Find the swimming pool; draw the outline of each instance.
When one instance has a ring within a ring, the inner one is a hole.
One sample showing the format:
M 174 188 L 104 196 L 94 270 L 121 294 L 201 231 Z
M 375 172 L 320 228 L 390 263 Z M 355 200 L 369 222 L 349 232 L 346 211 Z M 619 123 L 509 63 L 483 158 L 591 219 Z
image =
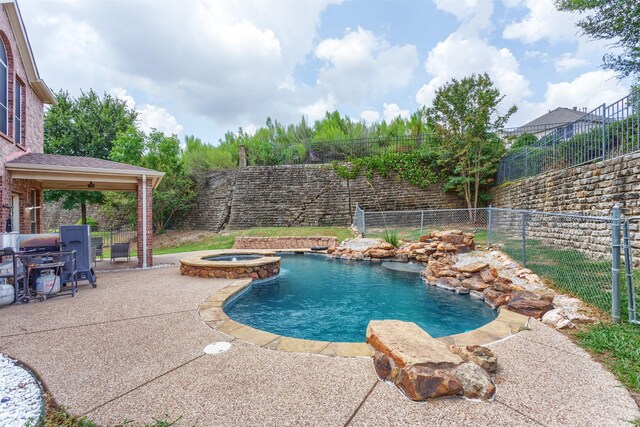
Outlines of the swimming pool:
M 479 300 L 424 284 L 418 274 L 385 268 L 379 265 L 362 262 L 348 262 L 307 255 L 284 255 L 281 259 L 281 270 L 279 278 L 266 282 L 253 284 L 248 290 L 232 300 L 223 309 L 231 319 L 258 329 L 281 335 L 312 340 L 340 342 L 364 342 L 367 324 L 371 320 L 395 319 L 415 322 L 432 336 L 437 337 L 466 332 L 477 328 L 495 319 L 498 314 Z

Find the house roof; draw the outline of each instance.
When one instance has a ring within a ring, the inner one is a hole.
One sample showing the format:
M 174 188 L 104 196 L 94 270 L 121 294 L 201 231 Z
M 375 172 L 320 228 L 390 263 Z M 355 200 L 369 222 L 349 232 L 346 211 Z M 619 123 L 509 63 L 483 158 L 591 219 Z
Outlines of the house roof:
M 56 99 L 50 88 L 46 84 L 40 77 L 22 18 L 20 12 L 18 5 L 16 0 L 0 0 L 0 4 L 2 4 L 6 12 L 17 43 L 17 48 L 26 70 L 27 75 L 27 79 L 30 85 L 42 101 L 47 104 L 56 104 Z
M 157 187 L 164 176 L 163 172 L 122 163 L 88 157 L 71 156 L 37 153 L 25 153 L 18 157 L 7 161 L 4 167 L 10 172 L 13 179 L 29 179 L 41 181 L 44 189 L 111 191 L 135 191 L 137 187 L 137 182 L 143 175 L 151 179 L 153 188 Z
M 521 126 L 521 128 L 533 127 L 542 128 L 546 126 L 549 128 L 553 128 L 557 127 L 580 120 L 588 116 L 588 113 L 579 110 L 562 107 L 559 107 Z M 591 114 L 591 119 L 595 120 L 597 116 Z

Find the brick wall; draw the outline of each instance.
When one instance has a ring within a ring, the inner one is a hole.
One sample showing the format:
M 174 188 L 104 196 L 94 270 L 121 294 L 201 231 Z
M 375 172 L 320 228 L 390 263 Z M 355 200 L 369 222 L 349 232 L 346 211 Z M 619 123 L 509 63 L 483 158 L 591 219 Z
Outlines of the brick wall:
M 385 178 L 377 176 L 370 183 L 364 176 L 353 180 L 344 180 L 337 176 L 330 165 L 307 165 L 301 166 L 248 167 L 212 173 L 201 190 L 196 207 L 185 215 L 176 219 L 175 226 L 196 229 L 202 229 L 218 231 L 223 228 L 238 229 L 273 226 L 277 227 L 298 226 L 346 226 L 350 224 L 356 203 L 366 210 L 397 210 L 465 207 L 464 201 L 456 195 L 444 192 L 442 184 L 435 184 L 423 189 L 412 186 L 392 176 Z
M 25 144 L 20 146 L 14 142 L 14 87 L 17 78 L 24 83 L 28 81 L 24 65 L 18 53 L 17 44 L 4 8 L 0 6 L 0 36 L 5 46 L 9 63 L 8 80 L 8 103 L 9 117 L 7 134 L 0 132 L 0 156 L 3 165 L 7 157 L 28 151 L 35 152 L 43 152 L 44 138 L 43 124 L 44 110 L 44 104 L 28 84 L 24 84 L 24 98 L 23 102 L 24 114 L 22 126 Z M 39 184 L 35 182 L 15 180 L 11 179 L 4 167 L 0 167 L 0 197 L 2 204 L 0 211 L 0 226 L 3 232 L 6 221 L 10 215 L 12 192 L 20 195 L 20 205 L 21 231 L 30 230 L 30 215 L 24 208 L 31 206 L 29 188 L 36 188 L 38 192 L 38 205 L 42 207 L 42 192 Z M 43 221 L 42 210 L 37 211 L 38 231 L 43 230 Z

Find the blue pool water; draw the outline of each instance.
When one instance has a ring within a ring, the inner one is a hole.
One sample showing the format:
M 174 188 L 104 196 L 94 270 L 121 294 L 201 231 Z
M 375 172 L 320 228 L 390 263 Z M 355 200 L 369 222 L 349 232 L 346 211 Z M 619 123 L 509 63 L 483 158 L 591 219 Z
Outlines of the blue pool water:
M 228 316 L 234 320 L 262 330 L 285 336 L 315 340 L 342 342 L 365 342 L 366 328 L 370 320 L 396 319 L 415 322 L 432 336 L 437 337 L 465 332 L 479 327 L 495 319 L 497 313 L 482 302 L 425 284 L 417 274 L 391 270 L 375 264 L 342 261 L 306 255 L 282 255 L 280 278 L 269 282 L 253 284 L 250 289 L 234 300 L 224 308 Z

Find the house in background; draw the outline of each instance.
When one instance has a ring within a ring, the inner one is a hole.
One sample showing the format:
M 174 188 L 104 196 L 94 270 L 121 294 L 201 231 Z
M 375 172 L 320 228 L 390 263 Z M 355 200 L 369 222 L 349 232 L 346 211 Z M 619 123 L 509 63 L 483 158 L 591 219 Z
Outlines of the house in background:
M 44 154 L 44 114 L 45 104 L 55 104 L 55 97 L 44 81 L 40 78 L 17 2 L 13 0 L 0 0 L 0 199 L 2 203 L 0 210 L 0 231 L 16 231 L 22 233 L 43 233 L 43 190 L 127 191 L 136 192 L 138 196 L 137 252 L 139 266 L 144 267 L 152 265 L 152 191 L 160 182 L 164 174 L 157 171 L 101 159 Z
M 602 122 L 602 117 L 592 113 L 588 113 L 585 108 L 579 109 L 576 107 L 571 108 L 559 107 L 517 128 L 510 129 L 508 133 L 512 135 L 533 134 L 538 139 L 555 132 L 561 132 L 563 138 L 568 138 L 577 133 L 580 133 L 586 130 L 590 130 L 593 125 L 597 123 L 599 126 Z

